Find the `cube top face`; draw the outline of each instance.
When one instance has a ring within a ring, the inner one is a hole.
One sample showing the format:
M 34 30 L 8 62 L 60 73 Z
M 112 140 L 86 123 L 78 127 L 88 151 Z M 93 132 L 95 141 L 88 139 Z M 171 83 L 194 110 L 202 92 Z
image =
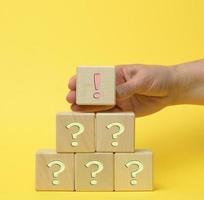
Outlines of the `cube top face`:
M 51 150 L 42 150 L 37 152 L 36 157 L 36 190 L 68 190 L 73 191 L 74 189 L 74 154 L 57 154 L 55 151 Z
M 109 153 L 77 153 L 75 156 L 75 190 L 78 191 L 113 191 L 113 172 L 114 174 L 113 165 L 113 154 Z
M 77 68 L 77 80 L 76 99 L 76 103 L 79 105 L 115 105 L 115 95 L 116 97 L 115 90 L 115 67 L 113 66 L 101 67 L 89 67 L 83 66 Z
M 152 152 L 148 150 L 140 150 L 140 151 L 133 153 L 116 153 L 115 156 L 115 190 L 117 191 L 140 190 L 151 190 L 153 189 L 152 182 Z
M 56 146 L 57 152 L 94 152 L 95 150 L 95 114 L 93 113 L 85 113 L 65 112 L 61 112 L 63 113 L 58 113 L 56 117 Z
M 135 117 L 134 113 L 129 112 L 127 113 L 97 113 L 96 116 L 96 150 L 100 152 L 134 152 L 135 146 L 134 148 L 135 140 Z

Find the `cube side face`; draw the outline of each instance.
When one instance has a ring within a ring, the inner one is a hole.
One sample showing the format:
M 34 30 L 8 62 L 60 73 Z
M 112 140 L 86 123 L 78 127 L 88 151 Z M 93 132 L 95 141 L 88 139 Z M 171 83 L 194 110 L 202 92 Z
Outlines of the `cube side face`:
M 58 113 L 56 117 L 56 146 L 57 152 L 94 152 L 95 150 L 95 114 L 93 113 L 76 113 L 69 112 L 65 113 Z
M 113 154 L 109 153 L 77 153 L 79 154 L 75 154 L 75 173 L 76 171 L 75 180 L 75 190 L 78 191 L 113 191 L 113 187 L 114 181 L 113 182 L 114 172 L 114 167 Z M 93 174 L 96 173 L 95 175 Z
M 130 191 L 147 190 L 151 190 L 153 189 L 152 176 L 152 152 L 150 151 L 144 150 L 146 151 L 141 151 L 133 153 L 116 153 L 115 156 L 115 190 L 118 191 Z
M 112 67 L 87 67 L 83 66 L 85 67 L 78 67 L 77 70 L 77 80 L 76 99 L 76 103 L 79 105 L 115 105 L 115 98 L 116 94 L 115 89 L 115 67 L 111 66 Z
M 41 152 L 36 154 L 36 190 L 43 191 L 54 190 L 58 190 L 65 191 L 63 190 L 69 191 L 73 191 L 74 189 L 74 154 L 59 154 L 51 152 L 52 153 L 47 153 L 47 150 L 45 153 Z
M 96 150 L 99 152 L 134 152 L 135 146 L 135 117 L 134 113 L 97 113 L 96 116 Z

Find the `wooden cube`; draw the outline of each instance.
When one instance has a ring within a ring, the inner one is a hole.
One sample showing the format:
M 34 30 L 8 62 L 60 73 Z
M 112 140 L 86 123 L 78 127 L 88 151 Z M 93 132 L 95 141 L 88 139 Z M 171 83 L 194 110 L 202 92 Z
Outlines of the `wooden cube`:
M 130 113 L 121 112 L 123 113 L 97 113 L 96 116 L 96 150 L 100 152 L 134 152 L 135 136 L 135 117 L 134 113 L 128 112 Z
M 78 67 L 77 70 L 77 80 L 76 99 L 76 103 L 79 105 L 115 105 L 115 67 Z
M 113 182 L 114 184 L 113 177 L 113 170 L 113 154 L 111 153 L 78 153 L 76 154 L 75 155 L 75 190 L 78 191 L 113 191 Z
M 66 154 L 56 153 L 56 151 L 52 150 L 41 150 L 36 153 L 36 190 L 66 190 L 73 191 L 74 189 L 74 154 Z
M 139 150 L 134 153 L 116 153 L 115 156 L 115 190 L 118 191 L 126 191 L 131 190 L 135 191 L 140 190 L 151 190 L 153 189 L 152 176 L 152 152 L 148 150 Z
M 95 150 L 95 114 L 93 113 L 82 113 L 68 112 L 64 112 L 62 113 L 58 113 L 56 117 L 56 146 L 57 152 L 94 152 Z

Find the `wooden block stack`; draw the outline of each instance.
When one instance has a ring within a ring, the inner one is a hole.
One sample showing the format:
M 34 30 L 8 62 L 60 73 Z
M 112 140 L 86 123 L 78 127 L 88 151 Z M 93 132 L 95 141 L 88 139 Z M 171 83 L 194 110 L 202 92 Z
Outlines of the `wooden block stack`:
M 102 113 L 89 113 L 63 112 L 56 115 L 56 150 L 39 150 L 36 154 L 36 190 L 43 190 L 88 191 L 125 191 L 152 190 L 152 152 L 149 150 L 135 150 L 135 114 L 130 112 L 110 113 L 106 112 Z M 78 67 L 77 72 L 77 104 L 82 105 L 115 105 L 115 67 Z

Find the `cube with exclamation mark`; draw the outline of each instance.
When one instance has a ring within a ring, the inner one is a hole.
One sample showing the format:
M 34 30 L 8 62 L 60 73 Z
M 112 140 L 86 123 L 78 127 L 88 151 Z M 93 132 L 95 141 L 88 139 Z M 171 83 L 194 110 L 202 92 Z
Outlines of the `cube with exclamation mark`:
M 91 67 L 81 66 L 77 68 L 77 77 L 76 98 L 76 103 L 79 105 L 115 105 L 115 95 L 116 97 L 115 90 L 115 68 L 114 66 L 110 66 L 98 67 L 95 66 Z

